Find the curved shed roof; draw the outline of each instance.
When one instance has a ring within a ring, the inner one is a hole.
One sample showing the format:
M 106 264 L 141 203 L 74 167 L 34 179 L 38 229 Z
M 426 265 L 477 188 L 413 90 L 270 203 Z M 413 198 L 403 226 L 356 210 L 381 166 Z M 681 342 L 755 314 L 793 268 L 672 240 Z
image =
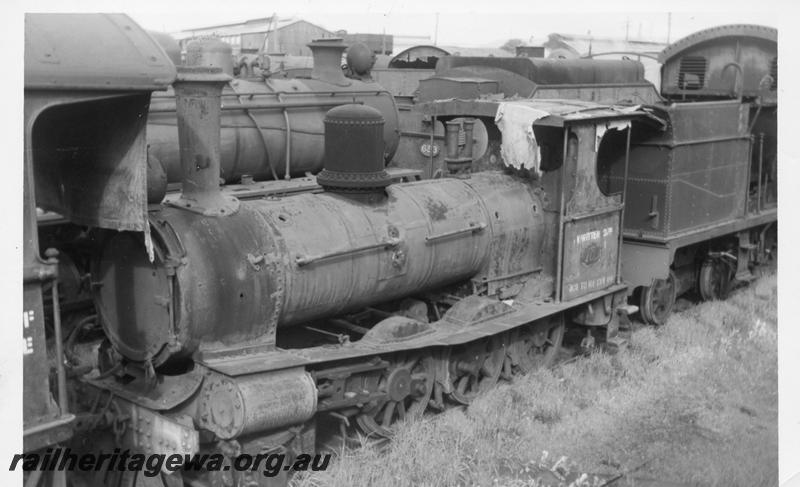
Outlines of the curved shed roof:
M 766 26 L 751 24 L 731 24 L 729 25 L 718 26 L 702 30 L 689 35 L 667 46 L 658 56 L 658 61 L 663 63 L 690 48 L 707 41 L 727 37 L 749 37 L 758 38 L 777 43 L 777 29 Z
M 428 56 L 432 55 L 445 56 L 451 54 L 447 51 L 439 47 L 430 45 L 417 45 L 408 48 L 402 51 L 391 59 L 390 65 L 396 60 L 403 60 L 411 56 L 418 55 L 424 55 Z

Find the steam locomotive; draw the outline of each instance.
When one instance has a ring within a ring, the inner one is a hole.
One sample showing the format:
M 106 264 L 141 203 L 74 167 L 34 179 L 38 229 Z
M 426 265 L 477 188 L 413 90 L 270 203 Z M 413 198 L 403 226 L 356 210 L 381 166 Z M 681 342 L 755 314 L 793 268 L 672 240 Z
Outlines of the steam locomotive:
M 776 260 L 777 252 L 777 30 L 755 25 L 726 25 L 699 31 L 670 45 L 658 56 L 662 66 L 660 93 L 645 79 L 642 64 L 629 60 L 561 60 L 525 58 L 444 57 L 439 60 L 435 75 L 419 83 L 417 110 L 436 121 L 475 117 L 474 167 L 493 168 L 502 160 L 502 136 L 493 112 L 485 110 L 480 98 L 497 97 L 561 98 L 639 107 L 648 117 L 633 121 L 629 154 L 602 159 L 602 143 L 598 145 L 598 177 L 603 193 L 623 191 L 627 202 L 623 222 L 623 278 L 630 286 L 632 302 L 640 308 L 640 318 L 651 325 L 664 323 L 678 296 L 691 291 L 705 300 L 724 298 L 735 283 L 751 281 L 762 266 Z M 546 134 L 539 136 L 534 128 L 529 143 L 548 145 Z
M 417 171 L 387 166 L 397 140 L 397 111 L 378 85 L 339 77 L 326 61 L 342 55 L 339 43 L 320 42 L 311 79 L 258 86 L 232 85 L 210 43 L 197 43 L 185 66 L 176 67 L 156 41 L 124 15 L 35 15 L 26 16 L 24 305 L 25 452 L 37 452 L 61 443 L 75 452 L 216 453 L 230 465 L 238 455 L 280 452 L 290 456 L 314 451 L 317 427 L 324 419 L 339 424 L 342 436 L 390 437 L 395 424 L 453 404 L 465 404 L 501 379 L 553 363 L 568 324 L 584 332 L 583 346 L 622 346 L 635 306 L 629 305 L 624 273 L 626 198 L 634 197 L 627 183 L 640 130 L 664 134 L 665 118 L 650 108 L 587 100 L 543 97 L 419 101 L 414 117 L 444 121 L 442 178 L 418 180 Z M 286 471 L 271 479 L 256 471 L 184 469 L 151 478 L 111 469 L 71 474 L 75 485 L 261 485 L 286 482 Z M 581 66 L 549 66 L 554 75 L 621 72 L 599 60 Z M 645 91 L 634 62 L 617 83 Z M 494 139 L 483 147 L 473 134 L 480 123 Z M 170 178 L 180 183 L 177 193 L 153 189 Z M 622 93 L 624 87 L 598 81 L 597 92 Z M 274 173 L 279 177 L 304 174 L 293 179 L 248 183 Z M 289 116 L 314 128 L 306 133 L 289 123 Z M 270 132 L 283 117 L 284 138 Z M 27 479 L 35 485 L 42 472 L 34 470 Z M 108 63 L 87 65 L 86 56 Z

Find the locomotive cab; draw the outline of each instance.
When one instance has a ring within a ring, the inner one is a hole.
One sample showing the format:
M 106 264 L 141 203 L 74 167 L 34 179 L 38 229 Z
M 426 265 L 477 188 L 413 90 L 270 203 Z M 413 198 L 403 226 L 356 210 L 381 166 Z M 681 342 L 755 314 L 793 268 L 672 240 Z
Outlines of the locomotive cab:
M 555 279 L 554 299 L 567 301 L 619 284 L 619 261 L 621 213 L 624 206 L 622 187 L 608 185 L 608 173 L 611 166 L 620 160 L 624 171 L 629 147 L 630 120 L 645 115 L 631 108 L 616 107 L 575 100 L 538 100 L 534 99 L 502 102 L 483 100 L 434 101 L 419 106 L 423 113 L 442 121 L 472 117 L 491 123 L 502 136 L 502 142 L 494 154 L 500 169 L 530 178 L 532 186 L 545 195 L 546 225 L 559 229 L 549 234 L 550 246 L 557 254 L 552 255 L 546 271 Z

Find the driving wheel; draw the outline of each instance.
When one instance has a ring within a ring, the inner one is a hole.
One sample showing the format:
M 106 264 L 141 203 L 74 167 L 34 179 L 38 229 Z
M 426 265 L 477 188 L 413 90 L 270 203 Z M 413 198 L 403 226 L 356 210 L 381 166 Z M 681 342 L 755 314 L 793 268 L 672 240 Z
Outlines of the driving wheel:
M 362 431 L 369 436 L 374 435 L 387 438 L 393 434 L 393 427 L 397 422 L 421 417 L 427 407 L 433 389 L 434 379 L 433 359 L 429 353 L 422 354 L 413 352 L 409 354 L 400 354 L 382 376 L 379 383 L 379 388 L 386 393 L 384 400 L 366 406 L 362 414 L 357 416 L 356 422 Z
M 512 373 L 523 374 L 542 368 L 550 367 L 555 361 L 562 343 L 565 330 L 564 316 L 560 314 L 523 326 L 512 334 L 511 343 L 509 347 L 509 355 Z
M 502 371 L 506 353 L 506 348 L 502 340 L 498 338 L 491 338 L 477 341 L 455 349 L 451 352 L 448 364 L 448 372 L 451 388 L 450 397 L 459 404 L 467 405 L 481 392 L 486 390 L 496 384 Z

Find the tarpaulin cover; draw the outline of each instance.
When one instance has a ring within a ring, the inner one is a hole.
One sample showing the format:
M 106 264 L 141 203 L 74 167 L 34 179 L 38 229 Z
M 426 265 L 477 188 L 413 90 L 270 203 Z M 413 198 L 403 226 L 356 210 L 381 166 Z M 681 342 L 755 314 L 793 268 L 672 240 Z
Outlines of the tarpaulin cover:
M 495 118 L 495 122 L 502 134 L 501 154 L 506 165 L 519 169 L 527 169 L 540 176 L 540 164 L 541 154 L 533 130 L 533 123 L 537 120 L 550 115 L 549 113 L 529 105 L 517 102 L 499 103 Z

